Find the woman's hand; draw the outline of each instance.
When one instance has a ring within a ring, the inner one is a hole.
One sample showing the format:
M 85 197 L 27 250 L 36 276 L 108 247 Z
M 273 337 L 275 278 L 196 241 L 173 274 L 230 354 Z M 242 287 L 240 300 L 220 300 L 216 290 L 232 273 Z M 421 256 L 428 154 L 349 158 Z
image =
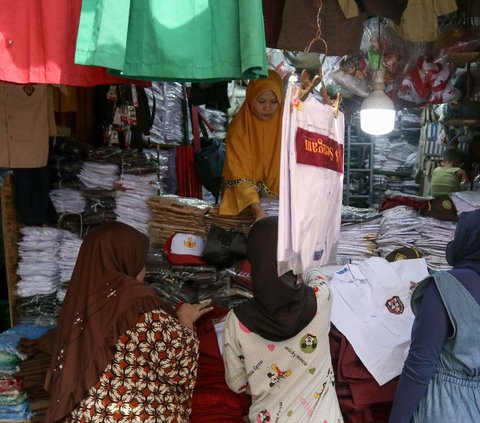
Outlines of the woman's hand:
M 253 203 L 255 204 L 251 204 L 250 208 L 254 214 L 254 223 L 263 218 L 267 217 L 268 215 L 262 207 L 257 203 Z
M 207 313 L 213 309 L 213 307 L 208 305 L 211 303 L 211 300 L 206 300 L 196 304 L 183 303 L 177 310 L 177 314 L 179 322 L 184 326 L 189 327 L 193 329 L 193 324 L 203 315 Z

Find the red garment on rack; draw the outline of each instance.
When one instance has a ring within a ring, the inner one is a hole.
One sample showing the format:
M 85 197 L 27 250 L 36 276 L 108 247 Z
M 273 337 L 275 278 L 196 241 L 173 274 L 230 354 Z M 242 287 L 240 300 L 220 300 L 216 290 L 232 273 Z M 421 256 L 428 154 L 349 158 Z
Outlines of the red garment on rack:
M 197 198 L 202 199 L 202 189 L 196 170 L 194 160 L 194 154 L 195 150 L 193 145 L 186 146 L 176 146 L 176 175 L 177 179 L 178 195 L 184 197 Z
M 150 83 L 134 81 L 109 75 L 105 68 L 89 66 L 75 65 L 74 60 L 77 33 L 80 19 L 81 0 L 2 0 L 0 16 L 0 80 L 24 84 L 29 83 L 60 84 L 76 86 L 92 86 L 102 84 L 111 84 L 133 82 L 148 87 Z

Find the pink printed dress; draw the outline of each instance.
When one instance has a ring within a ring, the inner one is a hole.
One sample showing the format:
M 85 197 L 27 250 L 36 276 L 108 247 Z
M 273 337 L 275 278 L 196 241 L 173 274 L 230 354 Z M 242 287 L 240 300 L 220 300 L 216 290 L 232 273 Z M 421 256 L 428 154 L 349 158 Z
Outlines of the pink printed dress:
M 330 314 L 332 299 L 330 289 L 317 273 L 310 272 L 317 300 L 317 313 L 311 322 L 298 334 L 292 338 L 279 342 L 269 341 L 250 331 L 239 321 L 233 311 L 228 314 L 225 324 L 223 353 L 224 357 L 226 382 L 234 392 L 249 392 L 252 396 L 252 404 L 249 411 L 249 422 L 339 423 L 343 421 L 334 385 L 334 376 L 331 361 L 328 336 L 330 325 Z

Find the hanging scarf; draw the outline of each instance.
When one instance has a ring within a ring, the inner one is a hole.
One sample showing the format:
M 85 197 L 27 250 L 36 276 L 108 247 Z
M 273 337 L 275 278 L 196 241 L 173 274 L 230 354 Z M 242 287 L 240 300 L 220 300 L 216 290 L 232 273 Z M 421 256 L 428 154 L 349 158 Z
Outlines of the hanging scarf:
M 251 265 L 251 276 L 253 288 L 253 298 L 234 308 L 234 312 L 238 319 L 249 329 L 266 339 L 273 341 L 283 341 L 294 336 L 307 326 L 316 314 L 317 305 L 315 295 L 312 289 L 303 283 L 297 281 L 297 277 L 290 271 L 280 276 L 277 273 L 277 263 L 278 217 L 267 217 L 256 222 L 249 233 L 248 240 L 247 255 Z
M 172 313 L 171 308 L 149 287 L 135 279 L 144 266 L 149 246 L 148 238 L 134 228 L 119 222 L 112 222 L 104 225 L 88 234 L 82 244 L 60 314 L 52 351 L 52 359 L 45 383 L 46 390 L 50 392 L 50 403 L 45 421 L 54 422 L 65 418 L 84 397 L 87 392 L 99 378 L 113 357 L 115 345 L 122 334 L 134 326 L 140 314 L 160 307 Z
M 226 187 L 222 197 L 220 208 L 220 215 L 236 215 L 251 204 L 258 201 L 258 191 L 261 183 L 274 196 L 278 197 L 279 191 L 280 155 L 282 124 L 283 96 L 283 85 L 281 77 L 275 71 L 269 70 L 269 76 L 265 79 L 252 80 L 248 85 L 246 93 L 246 98 L 240 109 L 228 127 L 226 142 L 226 160 L 222 175 Z M 276 95 L 280 107 L 271 119 L 264 121 L 254 115 L 253 105 L 256 98 L 263 90 L 270 90 Z
M 459 216 L 454 238 L 447 246 L 446 251 L 446 259 L 448 263 L 456 269 L 469 268 L 480 273 L 480 209 L 462 213 Z

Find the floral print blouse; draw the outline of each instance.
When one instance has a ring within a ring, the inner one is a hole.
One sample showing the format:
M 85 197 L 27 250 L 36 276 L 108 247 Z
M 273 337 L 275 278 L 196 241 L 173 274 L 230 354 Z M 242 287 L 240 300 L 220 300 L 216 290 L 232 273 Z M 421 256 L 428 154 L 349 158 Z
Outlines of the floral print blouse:
M 182 325 L 173 317 L 159 309 L 142 314 L 134 327 L 121 336 L 117 343 L 113 359 L 98 380 L 67 419 L 67 422 L 188 422 L 191 411 L 191 399 L 197 375 L 198 341 L 195 331 Z

